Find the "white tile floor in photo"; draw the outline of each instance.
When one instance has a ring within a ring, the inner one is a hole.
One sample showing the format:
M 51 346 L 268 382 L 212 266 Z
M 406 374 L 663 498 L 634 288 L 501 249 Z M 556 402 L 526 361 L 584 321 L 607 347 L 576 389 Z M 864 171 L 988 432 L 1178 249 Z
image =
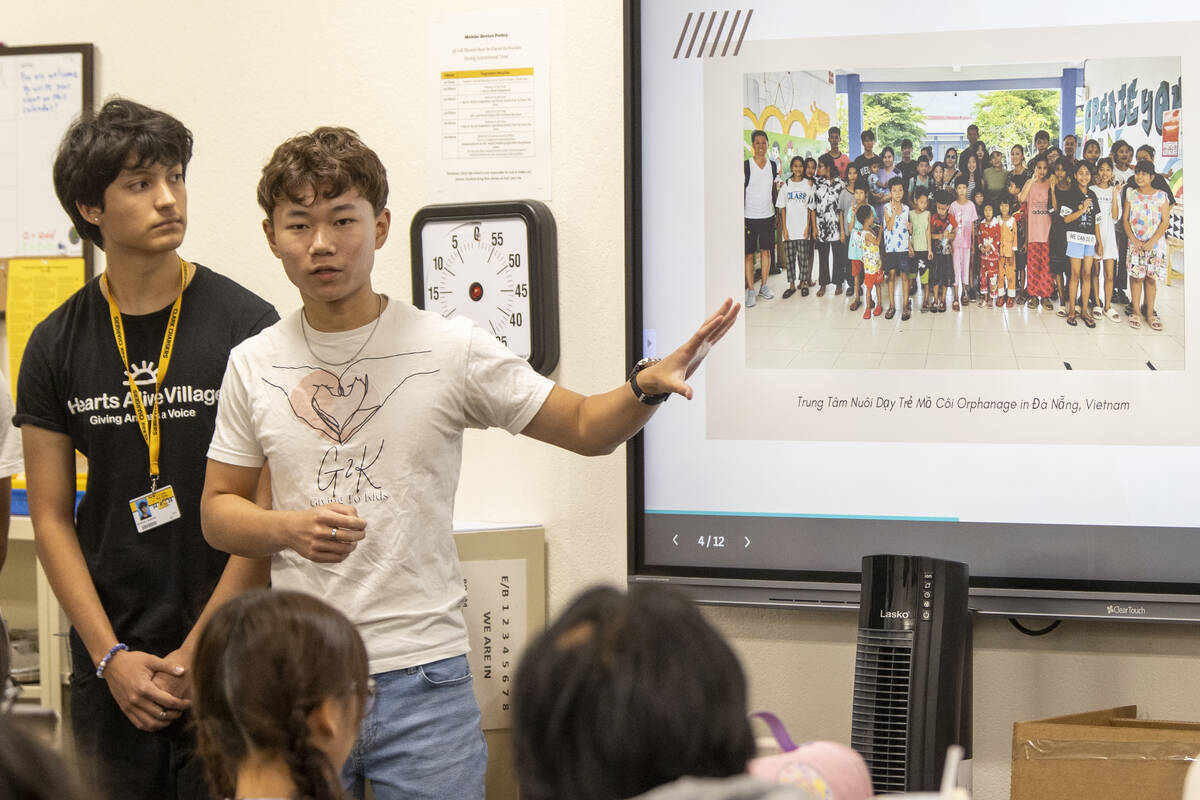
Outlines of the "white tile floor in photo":
M 1174 277 L 1171 287 L 1159 280 L 1156 306 L 1165 328 L 1157 333 L 1144 324 L 1139 330 L 1131 328 L 1121 306 L 1119 323 L 1102 317 L 1091 330 L 1081 323 L 1073 328 L 1053 311 L 1032 310 L 1023 305 L 1000 309 L 968 304 L 955 313 L 948 302 L 946 313 L 920 313 L 920 294 L 916 295 L 911 319 L 902 323 L 899 304 L 893 320 L 882 316 L 862 319 L 862 310 L 848 312 L 848 298 L 828 288 L 824 297 L 817 297 L 815 287 L 806 298 L 799 291 L 785 300 L 786 275 L 771 275 L 767 283 L 776 295 L 772 300 L 757 298 L 755 306 L 744 310 L 746 329 L 746 363 L 749 368 L 846 369 L 990 369 L 1179 370 L 1184 368 L 1184 285 L 1182 277 Z

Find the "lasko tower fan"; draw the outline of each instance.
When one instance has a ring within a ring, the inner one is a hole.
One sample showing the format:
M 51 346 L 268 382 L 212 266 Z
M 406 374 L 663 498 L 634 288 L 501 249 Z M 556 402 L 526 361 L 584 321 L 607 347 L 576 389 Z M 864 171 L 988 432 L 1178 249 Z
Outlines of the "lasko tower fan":
M 876 793 L 938 790 L 948 746 L 959 744 L 967 751 L 960 775 L 969 775 L 971 752 L 972 635 L 968 604 L 968 570 L 966 564 L 919 556 L 875 555 L 863 558 L 861 600 L 853 696 L 852 745 L 866 760 Z

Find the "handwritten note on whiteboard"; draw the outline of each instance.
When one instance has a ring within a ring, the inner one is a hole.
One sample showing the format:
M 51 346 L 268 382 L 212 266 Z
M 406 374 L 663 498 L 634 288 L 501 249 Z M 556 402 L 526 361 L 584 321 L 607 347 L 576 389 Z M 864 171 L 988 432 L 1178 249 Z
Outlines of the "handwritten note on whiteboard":
M 83 254 L 82 243 L 54 193 L 51 172 L 58 143 L 83 106 L 83 56 L 80 52 L 7 55 L 0 49 L 0 257 L 25 256 L 76 257 Z

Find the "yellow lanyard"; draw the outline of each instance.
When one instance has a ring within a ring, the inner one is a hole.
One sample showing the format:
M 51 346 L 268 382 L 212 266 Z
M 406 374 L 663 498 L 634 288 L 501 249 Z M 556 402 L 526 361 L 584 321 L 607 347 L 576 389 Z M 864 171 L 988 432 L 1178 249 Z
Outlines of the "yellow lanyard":
M 159 403 L 160 390 L 167 371 L 173 347 L 181 309 L 183 289 L 186 284 L 188 264 L 181 259 L 181 292 L 172 306 L 157 365 L 152 415 L 148 417 L 144 403 L 130 367 L 121 312 L 113 296 L 105 273 L 100 278 L 107 293 L 111 321 L 116 342 L 128 380 L 131 398 L 141 433 L 148 446 L 151 484 L 151 491 L 157 491 L 157 482 L 159 475 L 159 457 L 161 445 Z

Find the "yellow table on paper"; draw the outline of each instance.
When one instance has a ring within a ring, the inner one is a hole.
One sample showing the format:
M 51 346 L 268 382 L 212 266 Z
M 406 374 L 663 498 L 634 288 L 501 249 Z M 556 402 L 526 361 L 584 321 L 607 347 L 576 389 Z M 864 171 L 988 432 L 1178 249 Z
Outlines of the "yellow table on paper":
M 16 397 L 16 384 L 22 355 L 34 327 L 85 283 L 85 262 L 83 258 L 13 258 L 8 261 L 7 307 L 6 312 L 9 369 L 12 395 Z

